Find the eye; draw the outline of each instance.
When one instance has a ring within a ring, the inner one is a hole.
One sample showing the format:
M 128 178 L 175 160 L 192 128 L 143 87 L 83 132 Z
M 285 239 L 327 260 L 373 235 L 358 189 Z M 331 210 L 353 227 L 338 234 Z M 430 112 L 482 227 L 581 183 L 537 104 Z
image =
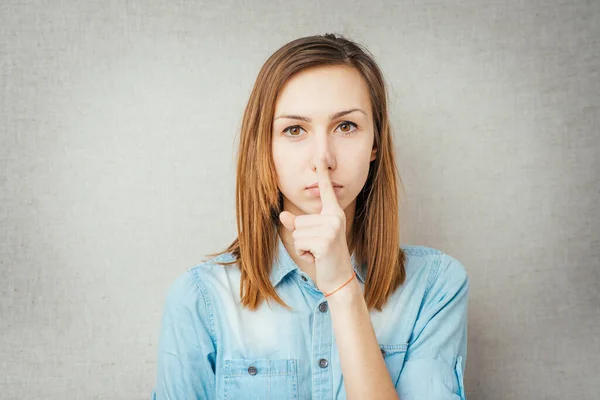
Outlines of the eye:
M 296 138 L 300 137 L 300 130 L 305 130 L 301 126 L 297 125 L 293 125 L 288 127 L 282 131 L 287 137 L 293 140 Z M 358 126 L 354 123 L 350 121 L 344 121 L 336 128 L 345 127 L 348 129 L 348 127 L 355 127 L 351 130 L 343 130 L 341 131 L 344 136 L 350 136 L 356 133 Z M 289 132 L 290 134 L 286 134 Z
M 297 130 L 304 130 L 298 125 L 294 125 L 289 127 L 288 127 L 282 131 L 282 133 L 291 132 L 291 130 L 294 130 L 294 134 L 292 135 L 284 135 L 290 138 L 294 138 L 299 136 L 299 131 Z
M 353 130 L 345 131 L 343 129 L 342 133 L 346 136 L 349 136 L 355 133 L 357 129 L 358 128 L 356 124 L 350 121 L 343 121 L 339 126 L 338 124 L 338 128 L 344 126 L 350 127 L 354 127 L 354 129 Z

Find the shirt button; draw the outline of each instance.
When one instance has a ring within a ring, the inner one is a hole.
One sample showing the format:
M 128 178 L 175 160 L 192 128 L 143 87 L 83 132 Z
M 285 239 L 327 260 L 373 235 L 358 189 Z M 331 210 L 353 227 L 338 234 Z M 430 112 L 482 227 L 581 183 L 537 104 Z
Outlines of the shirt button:
M 251 375 L 256 375 L 257 373 L 257 368 L 253 366 L 250 366 L 248 369 L 248 373 Z
M 306 283 L 307 279 L 303 274 L 301 277 Z
M 324 302 L 320 304 L 319 307 L 320 312 L 325 313 L 327 311 L 328 307 L 327 303 L 325 302 Z
M 381 349 L 381 353 L 384 358 L 386 354 L 385 350 Z
M 320 359 L 319 362 L 319 366 L 322 368 L 326 368 L 328 366 L 328 362 L 327 359 Z

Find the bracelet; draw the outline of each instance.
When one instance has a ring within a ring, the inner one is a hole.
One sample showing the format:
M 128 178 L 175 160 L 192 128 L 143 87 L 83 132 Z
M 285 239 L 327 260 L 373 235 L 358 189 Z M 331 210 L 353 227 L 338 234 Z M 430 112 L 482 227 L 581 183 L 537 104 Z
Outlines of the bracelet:
M 324 295 L 324 297 L 327 297 L 333 294 L 345 286 L 350 282 L 351 282 L 354 277 L 356 276 L 356 272 L 354 270 L 352 276 L 347 282 L 342 285 L 337 289 L 330 293 Z

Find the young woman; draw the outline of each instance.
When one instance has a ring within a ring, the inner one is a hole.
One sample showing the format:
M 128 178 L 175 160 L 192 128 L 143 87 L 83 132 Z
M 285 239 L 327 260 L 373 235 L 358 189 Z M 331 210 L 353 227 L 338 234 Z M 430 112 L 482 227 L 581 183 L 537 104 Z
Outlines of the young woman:
M 296 39 L 276 51 L 261 68 L 245 111 L 241 129 L 236 187 L 237 237 L 225 251 L 214 254 L 176 279 L 167 292 L 159 340 L 157 378 L 152 399 L 399 399 L 406 400 L 465 399 L 463 383 L 467 345 L 467 313 L 469 278 L 460 261 L 436 249 L 414 245 L 400 245 L 398 223 L 398 177 L 388 116 L 386 87 L 380 70 L 366 48 L 338 35 L 327 34 Z

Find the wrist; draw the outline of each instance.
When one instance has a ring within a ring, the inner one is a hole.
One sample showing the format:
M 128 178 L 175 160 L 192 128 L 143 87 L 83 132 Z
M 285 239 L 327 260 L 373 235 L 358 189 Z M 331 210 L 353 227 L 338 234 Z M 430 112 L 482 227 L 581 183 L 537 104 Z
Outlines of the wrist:
M 330 294 L 324 298 L 332 305 L 337 303 L 344 304 L 348 304 L 354 301 L 359 298 L 362 299 L 363 294 L 357 277 L 353 271 L 352 279 L 349 282 L 334 293 L 331 293 L 334 291 L 323 293 L 325 294 Z
M 356 272 L 354 271 L 352 271 L 352 275 L 351 276 L 347 281 L 340 285 L 335 289 L 333 290 L 328 292 L 324 292 L 324 296 L 327 297 L 328 297 L 334 294 L 345 287 L 346 286 L 356 277 Z

